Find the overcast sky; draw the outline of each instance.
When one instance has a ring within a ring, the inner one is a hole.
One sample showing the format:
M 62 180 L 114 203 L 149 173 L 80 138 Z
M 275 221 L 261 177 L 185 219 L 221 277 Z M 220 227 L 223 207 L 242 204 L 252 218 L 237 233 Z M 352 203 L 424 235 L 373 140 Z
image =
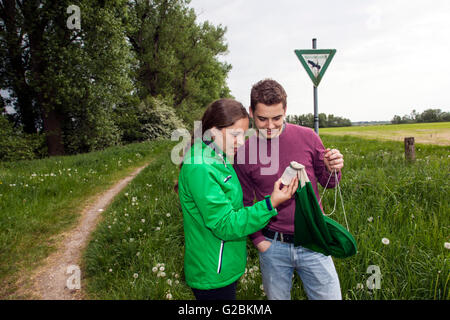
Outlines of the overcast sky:
M 250 102 L 249 94 L 252 85 L 263 78 L 273 78 L 283 85 L 288 95 L 288 114 L 301 114 L 313 112 L 313 90 L 311 81 L 294 53 L 294 49 L 312 49 L 312 38 L 317 38 L 317 49 L 336 49 L 337 51 L 318 88 L 318 100 L 319 112 L 345 117 L 353 121 L 374 121 L 391 120 L 393 116 L 409 114 L 414 109 L 419 113 L 431 107 L 450 111 L 450 0 L 444 0 L 265 0 L 192 0 L 190 6 L 194 8 L 200 21 L 207 20 L 214 24 L 227 27 L 226 39 L 230 53 L 220 58 L 234 67 L 229 74 L 228 83 L 233 95 L 247 107 Z

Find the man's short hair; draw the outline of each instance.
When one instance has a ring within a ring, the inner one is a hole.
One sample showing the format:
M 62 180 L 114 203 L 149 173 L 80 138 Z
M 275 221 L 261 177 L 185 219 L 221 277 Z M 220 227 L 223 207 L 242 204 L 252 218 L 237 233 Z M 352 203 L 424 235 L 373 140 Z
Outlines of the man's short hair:
M 274 80 L 270 79 L 265 79 L 258 82 L 252 87 L 251 92 L 251 98 L 250 107 L 254 113 L 257 103 L 261 103 L 270 106 L 276 104 L 282 103 L 285 110 L 287 103 L 287 95 L 283 87 L 279 83 Z

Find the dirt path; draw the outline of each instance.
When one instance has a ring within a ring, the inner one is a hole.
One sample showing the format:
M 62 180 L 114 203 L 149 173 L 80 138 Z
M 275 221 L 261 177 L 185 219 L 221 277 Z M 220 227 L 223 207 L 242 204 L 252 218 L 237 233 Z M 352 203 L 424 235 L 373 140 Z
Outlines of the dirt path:
M 80 288 L 82 289 L 77 289 L 79 270 L 81 255 L 87 244 L 91 234 L 94 230 L 101 217 L 102 213 L 112 201 L 117 194 L 138 174 L 148 165 L 146 165 L 137 169 L 129 176 L 121 180 L 108 190 L 92 199 L 89 205 L 83 209 L 78 225 L 71 230 L 61 235 L 61 240 L 58 249 L 46 259 L 43 266 L 36 270 L 32 276 L 18 282 L 32 283 L 27 285 L 26 288 L 22 285 L 17 293 L 18 296 L 32 297 L 30 299 L 53 300 L 83 300 L 82 282 Z M 70 289 L 66 286 L 69 284 Z

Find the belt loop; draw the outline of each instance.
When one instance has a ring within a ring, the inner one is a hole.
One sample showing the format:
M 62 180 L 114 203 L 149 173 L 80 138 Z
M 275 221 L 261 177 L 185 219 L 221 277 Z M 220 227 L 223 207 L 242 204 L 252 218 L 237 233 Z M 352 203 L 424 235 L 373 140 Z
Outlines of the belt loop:
M 280 232 L 280 234 L 281 242 L 284 243 L 283 233 Z
M 273 240 L 276 241 L 278 240 L 278 232 L 275 232 Z

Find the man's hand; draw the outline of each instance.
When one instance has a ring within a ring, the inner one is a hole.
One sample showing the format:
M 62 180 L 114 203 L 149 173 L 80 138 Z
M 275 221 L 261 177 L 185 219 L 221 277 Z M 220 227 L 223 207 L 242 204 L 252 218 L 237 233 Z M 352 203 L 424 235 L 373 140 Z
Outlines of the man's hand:
M 273 242 L 266 240 L 262 240 L 264 241 L 259 242 L 256 246 L 259 251 L 260 252 L 262 253 L 268 250 L 272 243 Z
M 343 156 L 338 149 L 331 149 L 327 148 L 325 152 L 324 158 L 324 162 L 329 172 L 333 172 L 334 169 L 338 172 L 342 169 L 344 165 L 344 161 Z

